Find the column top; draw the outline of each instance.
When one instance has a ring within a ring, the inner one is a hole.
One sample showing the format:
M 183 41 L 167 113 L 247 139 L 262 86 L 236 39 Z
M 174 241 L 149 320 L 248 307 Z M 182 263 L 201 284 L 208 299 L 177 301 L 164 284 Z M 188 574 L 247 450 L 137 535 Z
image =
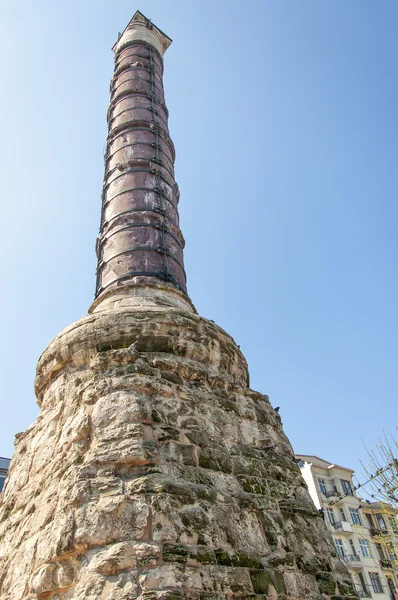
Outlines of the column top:
M 162 56 L 172 42 L 171 38 L 170 38 L 156 26 L 139 11 L 137 10 L 132 18 L 112 48 L 115 54 L 124 46 L 129 45 L 130 42 L 139 41 L 143 41 L 148 43 L 155 47 Z

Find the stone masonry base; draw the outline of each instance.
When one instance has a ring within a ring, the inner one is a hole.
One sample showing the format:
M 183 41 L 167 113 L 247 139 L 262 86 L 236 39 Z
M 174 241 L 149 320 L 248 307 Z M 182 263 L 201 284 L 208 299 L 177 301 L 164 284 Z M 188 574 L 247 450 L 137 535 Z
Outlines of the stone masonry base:
M 16 451 L 0 509 L 0 600 L 133 600 L 223 600 L 246 597 L 261 600 L 291 599 L 355 598 L 348 573 L 338 559 L 322 519 L 313 506 L 281 424 L 267 397 L 249 389 L 246 362 L 232 338 L 210 321 L 180 310 L 131 310 L 125 308 L 94 313 L 73 324 L 54 339 L 40 359 L 35 389 L 41 410 L 37 421 L 24 433 L 17 436 Z

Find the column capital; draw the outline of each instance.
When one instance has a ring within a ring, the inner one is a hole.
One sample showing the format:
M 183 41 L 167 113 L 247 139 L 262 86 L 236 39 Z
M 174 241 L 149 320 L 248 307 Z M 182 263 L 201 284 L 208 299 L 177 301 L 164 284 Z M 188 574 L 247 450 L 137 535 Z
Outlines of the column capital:
M 122 48 L 134 41 L 142 41 L 150 44 L 160 53 L 161 57 L 173 41 L 170 38 L 156 26 L 139 11 L 137 10 L 129 23 L 115 44 L 112 49 L 116 53 Z

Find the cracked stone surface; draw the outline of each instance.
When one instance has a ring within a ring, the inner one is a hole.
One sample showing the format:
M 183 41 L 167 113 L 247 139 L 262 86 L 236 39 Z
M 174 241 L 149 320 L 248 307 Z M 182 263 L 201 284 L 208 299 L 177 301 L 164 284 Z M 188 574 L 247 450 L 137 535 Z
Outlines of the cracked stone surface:
M 89 315 L 71 325 L 55 338 L 40 358 L 36 380 L 36 394 L 41 411 L 36 422 L 16 439 L 16 449 L 0 508 L 0 600 L 161 600 L 223 600 L 246 597 L 259 600 L 355 598 L 348 572 L 338 559 L 323 521 L 313 506 L 278 416 L 266 396 L 249 389 L 246 361 L 231 337 L 215 324 L 189 312 L 170 307 L 130 308 L 121 305 Z

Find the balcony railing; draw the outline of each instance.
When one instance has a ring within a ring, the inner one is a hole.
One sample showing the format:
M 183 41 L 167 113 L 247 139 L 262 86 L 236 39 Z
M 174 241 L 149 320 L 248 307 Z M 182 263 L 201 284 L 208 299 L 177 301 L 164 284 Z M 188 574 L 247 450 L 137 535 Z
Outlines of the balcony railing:
M 357 590 L 357 593 L 360 598 L 370 598 L 372 597 L 370 592 L 369 591 L 361 590 Z
M 343 533 L 352 533 L 352 528 L 351 524 L 347 521 L 342 521 L 334 522 L 333 526 L 336 531 L 336 532 Z
M 336 496 L 338 496 L 338 492 L 334 490 L 328 490 L 324 492 L 323 491 L 323 495 L 328 498 Z
M 393 567 L 392 561 L 387 559 L 380 559 L 380 561 L 379 561 L 382 568 L 388 569 L 392 569 Z
M 359 555 L 353 554 L 348 554 L 343 557 L 343 561 L 346 563 L 352 563 L 352 562 L 356 563 L 361 561 L 361 557 Z

